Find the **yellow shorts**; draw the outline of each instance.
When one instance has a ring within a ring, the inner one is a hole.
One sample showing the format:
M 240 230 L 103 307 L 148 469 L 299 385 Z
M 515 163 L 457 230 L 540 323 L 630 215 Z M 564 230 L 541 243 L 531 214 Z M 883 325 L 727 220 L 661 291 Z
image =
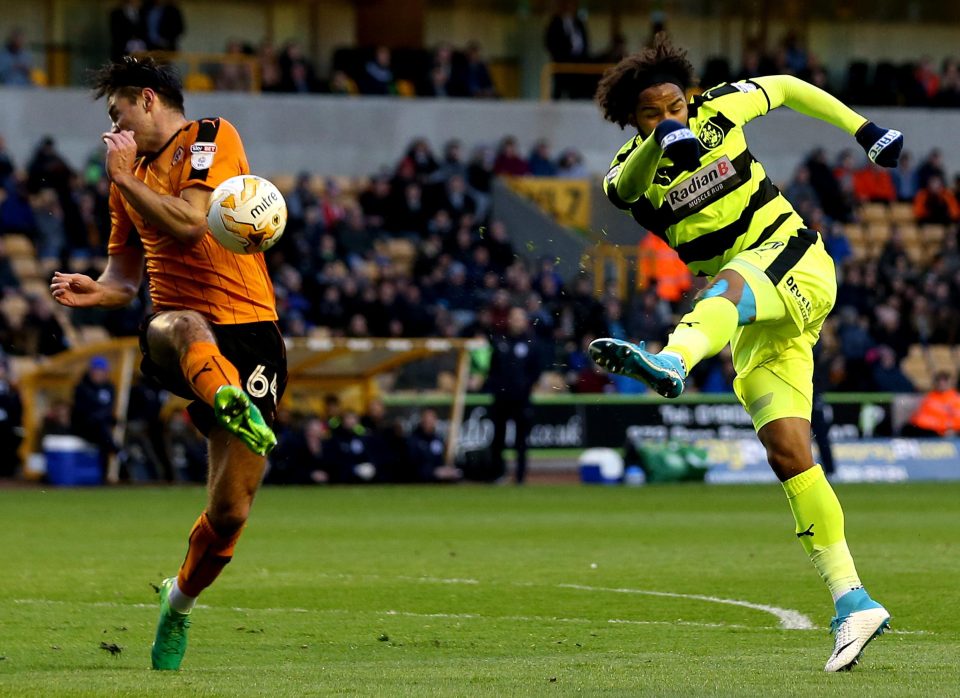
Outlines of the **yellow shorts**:
M 810 419 L 812 407 L 813 348 L 818 340 L 823 323 L 834 304 L 836 296 L 836 274 L 833 261 L 826 251 L 821 238 L 815 231 L 802 230 L 789 238 L 767 242 L 755 249 L 741 252 L 723 268 L 735 271 L 745 278 L 756 298 L 756 322 L 740 327 L 731 342 L 733 362 L 737 375 L 733 390 L 752 418 L 756 431 L 773 420 L 788 417 Z

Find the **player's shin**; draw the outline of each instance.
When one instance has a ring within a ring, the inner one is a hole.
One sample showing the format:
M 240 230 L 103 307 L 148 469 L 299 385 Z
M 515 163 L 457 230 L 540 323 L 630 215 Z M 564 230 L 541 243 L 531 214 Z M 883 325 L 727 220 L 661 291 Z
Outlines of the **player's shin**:
M 821 466 L 816 466 L 782 483 L 796 521 L 796 534 L 801 544 L 831 592 L 834 602 L 849 592 L 862 586 L 844 536 L 844 518 L 841 506 L 831 486 L 825 477 Z
M 180 361 L 181 368 L 192 389 L 202 401 L 213 407 L 217 390 L 222 386 L 229 385 L 241 387 L 240 376 L 235 366 L 222 355 L 218 346 L 211 342 L 195 342 L 190 344 Z
M 729 342 L 736 332 L 739 321 L 739 313 L 735 305 L 727 298 L 716 296 L 701 299 L 688 314 L 684 315 L 671 335 L 663 351 L 674 353 L 682 358 L 687 374 L 700 361 L 716 354 Z
M 242 529 L 227 537 L 220 535 L 212 526 L 205 511 L 196 521 L 190 533 L 188 552 L 178 574 L 175 592 L 185 597 L 184 604 L 195 598 L 212 583 L 232 558 L 234 549 Z M 171 594 L 171 605 L 175 602 Z

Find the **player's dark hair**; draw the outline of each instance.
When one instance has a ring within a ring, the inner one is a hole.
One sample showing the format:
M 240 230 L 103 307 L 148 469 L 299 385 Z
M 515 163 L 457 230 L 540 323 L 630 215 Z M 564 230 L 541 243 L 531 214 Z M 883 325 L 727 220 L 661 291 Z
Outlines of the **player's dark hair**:
M 166 105 L 184 113 L 184 101 L 182 83 L 178 72 L 174 66 L 161 64 L 151 57 L 135 58 L 127 56 L 120 61 L 107 64 L 92 73 L 91 84 L 96 99 L 115 94 L 132 99 L 136 98 L 142 89 L 151 88 Z
M 652 86 L 665 83 L 674 83 L 685 92 L 694 84 L 694 68 L 688 59 L 686 50 L 677 48 L 661 35 L 652 46 L 626 57 L 605 72 L 598 86 L 595 98 L 605 119 L 617 124 L 622 128 L 633 123 L 638 96 L 646 89 Z

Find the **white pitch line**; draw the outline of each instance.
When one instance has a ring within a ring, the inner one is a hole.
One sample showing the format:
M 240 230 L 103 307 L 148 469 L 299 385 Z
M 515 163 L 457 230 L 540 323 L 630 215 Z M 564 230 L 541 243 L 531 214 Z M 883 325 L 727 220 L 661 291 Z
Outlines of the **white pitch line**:
M 798 611 L 769 605 L 752 603 L 747 601 L 703 595 L 624 588 L 608 588 L 574 584 L 557 584 L 559 588 L 573 589 L 586 591 L 643 595 L 663 597 L 689 599 L 748 608 L 765 612 L 775 616 L 778 620 L 781 628 L 789 630 L 811 630 L 817 628 L 810 618 Z
M 393 610 L 375 611 L 348 609 L 311 609 L 296 607 L 219 607 L 223 610 L 245 613 L 286 613 L 332 615 L 367 615 L 464 620 L 500 620 L 524 622 L 550 622 L 584 624 L 605 623 L 609 624 L 681 626 L 715 628 L 751 629 L 741 624 L 701 622 L 677 620 L 671 621 L 658 621 L 627 619 L 601 619 L 514 615 L 506 616 L 490 616 L 466 613 L 425 613 Z M 125 603 L 105 601 L 87 602 L 29 598 L 12 600 L 15 605 L 57 605 L 117 608 L 156 609 L 157 603 Z M 557 587 L 625 593 L 634 593 L 733 603 L 735 605 L 744 605 L 748 603 L 701 596 L 637 590 L 607 589 L 562 584 Z M 901 635 L 935 635 L 932 631 L 891 629 L 884 632 Z M 197 604 L 196 609 L 214 609 L 218 607 L 201 604 Z M 812 626 L 807 628 L 788 628 L 795 630 L 820 630 Z M 758 605 L 748 605 L 754 609 Z
M 799 611 L 734 599 L 728 599 L 705 595 L 689 594 L 625 588 L 609 588 L 572 584 L 556 584 L 556 588 L 562 588 L 611 593 L 623 593 L 696 600 L 714 603 L 743 607 L 768 613 L 776 617 L 781 628 L 789 630 L 811 630 L 817 627 L 809 617 Z M 467 579 L 424 577 L 403 577 L 404 580 L 410 580 L 419 582 L 453 584 L 479 584 L 479 580 Z M 541 586 L 534 583 L 520 582 L 509 582 L 513 586 Z
M 478 585 L 482 582 L 478 580 L 469 578 L 446 578 L 426 576 L 408 576 L 398 575 L 389 579 L 396 579 L 402 581 L 408 581 L 428 583 L 447 584 Z
M 604 623 L 613 624 L 648 625 L 679 625 L 716 628 L 737 628 L 742 629 L 748 627 L 744 625 L 720 623 L 708 623 L 681 621 L 656 621 L 621 619 L 609 619 L 605 621 L 601 620 L 585 618 L 571 618 L 547 616 L 530 616 L 520 615 L 498 616 L 485 616 L 480 614 L 422 613 L 398 611 L 388 611 L 385 615 L 394 616 L 456 619 L 505 620 L 510 621 L 533 622 L 550 622 L 588 624 Z
M 688 621 L 655 621 L 624 619 L 600 619 L 518 615 L 496 616 L 468 613 L 427 613 L 391 610 L 311 609 L 292 607 L 259 607 L 255 608 L 235 607 L 225 607 L 221 610 L 228 610 L 245 613 L 309 613 L 321 615 L 368 615 L 433 619 L 510 621 L 543 623 L 548 622 L 576 624 L 604 624 L 655 625 L 673 626 L 678 625 L 712 628 L 732 628 L 743 629 L 748 627 L 739 624 L 694 622 Z M 60 600 L 38 599 L 15 599 L 13 603 L 23 605 L 57 605 L 117 608 L 155 609 L 158 604 L 107 602 L 76 602 Z M 216 607 L 199 604 L 195 608 L 208 609 Z

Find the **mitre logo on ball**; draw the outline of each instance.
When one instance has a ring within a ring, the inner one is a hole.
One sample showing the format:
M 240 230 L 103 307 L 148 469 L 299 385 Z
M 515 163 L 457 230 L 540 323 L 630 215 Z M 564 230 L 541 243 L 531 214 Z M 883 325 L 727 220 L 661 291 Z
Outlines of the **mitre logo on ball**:
M 282 195 L 271 181 L 255 175 L 240 175 L 226 180 L 213 191 L 208 216 L 208 226 L 211 233 L 218 242 L 233 253 L 252 254 L 265 251 L 277 243 L 282 235 L 287 219 L 287 209 Z

